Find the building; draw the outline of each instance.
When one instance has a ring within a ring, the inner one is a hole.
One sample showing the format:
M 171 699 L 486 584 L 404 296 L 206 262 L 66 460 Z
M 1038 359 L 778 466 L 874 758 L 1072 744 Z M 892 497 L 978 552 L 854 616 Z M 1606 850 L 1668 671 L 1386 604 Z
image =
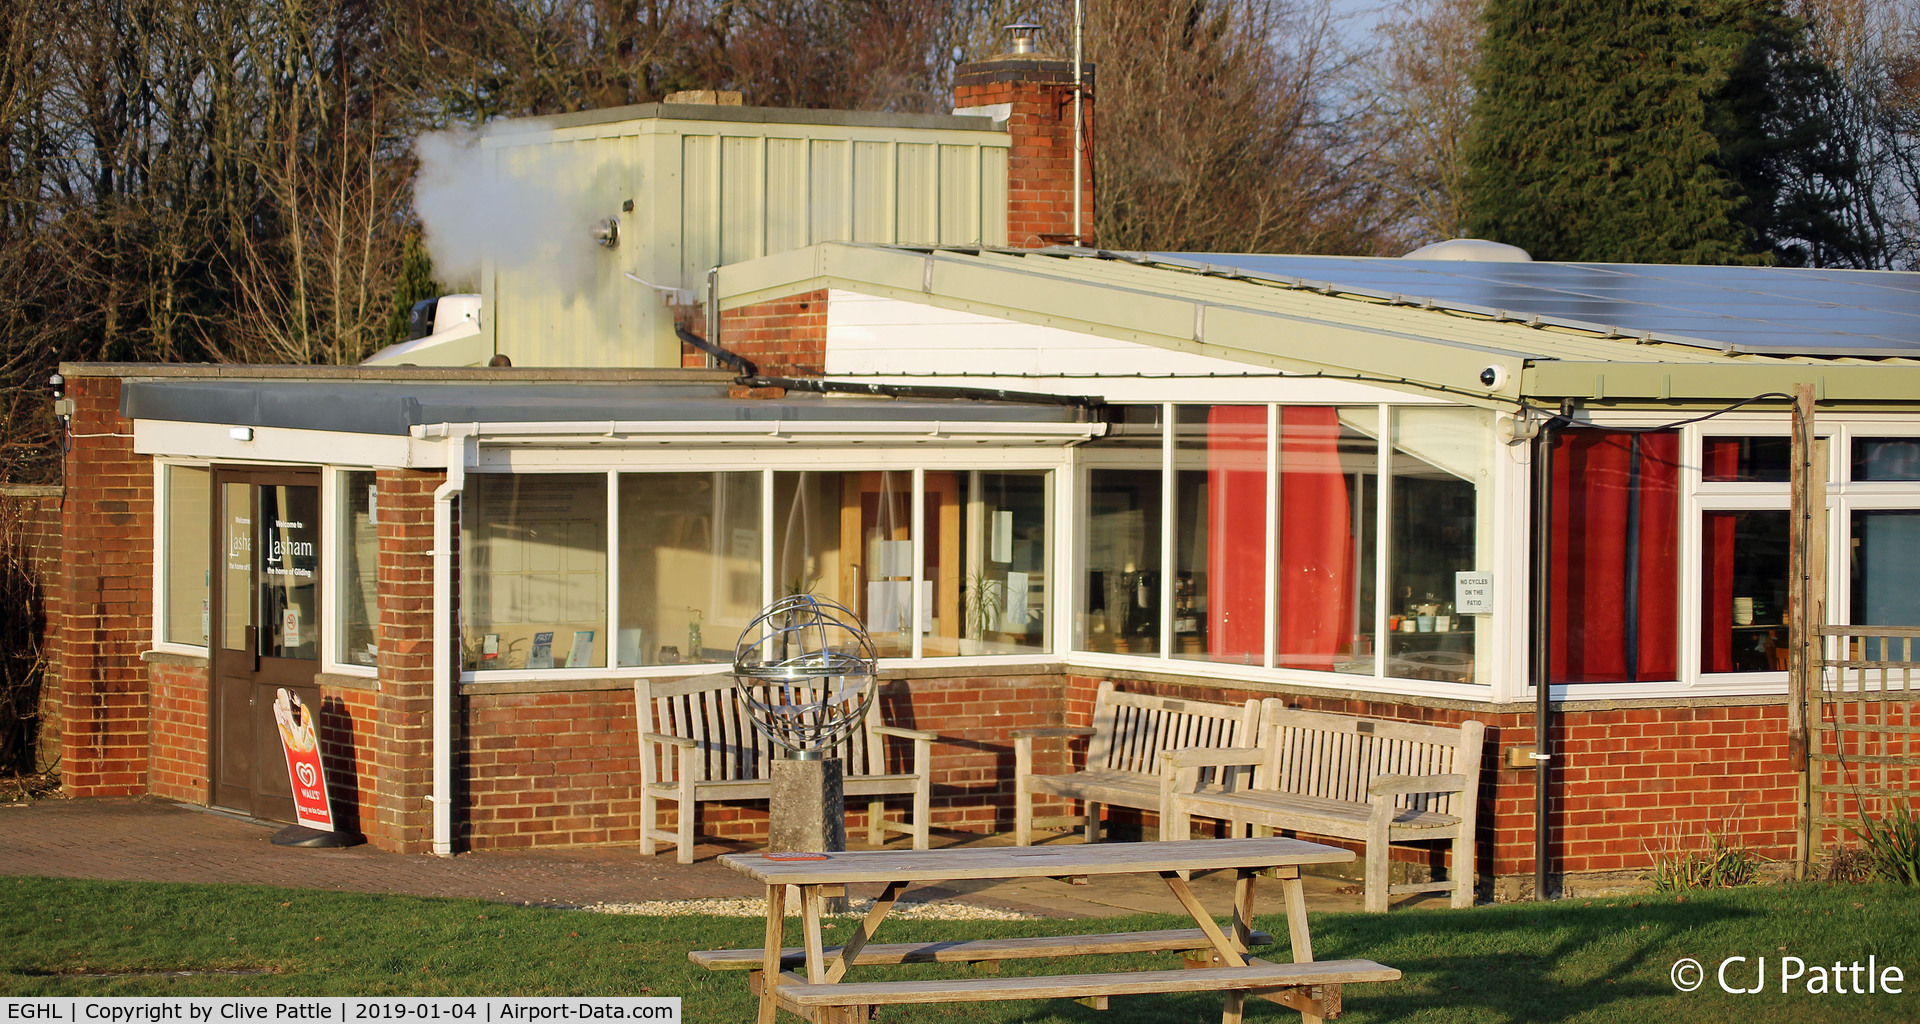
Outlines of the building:
M 1100 680 L 1218 700 L 1280 694 L 1304 707 L 1441 723 L 1476 717 L 1491 727 L 1479 863 L 1502 895 L 1524 890 L 1535 864 L 1537 671 L 1549 672 L 1548 865 L 1577 887 L 1644 871 L 1651 846 L 1717 832 L 1769 857 L 1792 854 L 1800 782 L 1787 740 L 1788 406 L 1795 385 L 1815 386 L 1826 498 L 1827 621 L 1920 624 L 1920 280 L 1915 274 L 1129 253 L 1038 245 L 1057 241 L 1076 204 L 1059 153 L 1071 85 L 1059 62 L 1017 56 L 961 74 L 984 116 L 895 124 L 667 110 L 546 125 L 527 167 L 574 152 L 601 172 L 719 165 L 667 215 L 619 206 L 646 174 L 609 191 L 622 239 L 585 284 L 551 295 L 496 267 L 483 287 L 482 327 L 448 361 L 511 353 L 517 368 L 70 366 L 63 569 L 51 593 L 52 698 L 65 787 L 75 795 L 143 793 L 285 818 L 285 779 L 262 693 L 292 686 L 318 709 L 341 819 L 384 848 L 419 853 L 636 840 L 639 827 L 631 681 L 728 661 L 737 631 L 774 597 L 804 589 L 853 606 L 880 642 L 893 717 L 936 732 L 936 826 L 985 831 L 1009 820 L 1013 728 L 1076 723 Z M 835 240 L 858 214 L 793 226 L 819 195 L 869 197 L 863 165 L 890 182 L 894 226 L 876 240 Z M 702 830 L 753 836 L 764 810 L 741 806 Z M 777 203 L 777 159 L 819 171 Z

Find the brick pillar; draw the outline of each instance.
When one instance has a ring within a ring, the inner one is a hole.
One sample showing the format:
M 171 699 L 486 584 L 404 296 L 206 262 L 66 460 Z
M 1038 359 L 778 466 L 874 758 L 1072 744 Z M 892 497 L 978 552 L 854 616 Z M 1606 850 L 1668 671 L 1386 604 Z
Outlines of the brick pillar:
M 1073 62 L 1034 54 L 1007 55 L 961 66 L 956 72 L 954 96 L 955 112 L 982 113 L 1005 118 L 1011 138 L 1008 160 L 1008 244 L 1018 249 L 1073 243 L 1074 202 L 1073 161 Z M 1080 183 L 1082 219 L 1081 245 L 1094 245 L 1093 101 L 1093 66 L 1083 65 L 1083 157 Z
M 435 653 L 433 639 L 433 491 L 446 479 L 442 473 L 382 469 L 376 473 L 378 558 L 378 689 L 367 759 L 372 770 L 363 780 L 362 806 L 371 814 L 361 822 L 368 842 L 379 848 L 400 853 L 430 853 L 432 840 L 432 691 Z
M 71 425 L 71 447 L 65 458 L 66 499 L 61 519 L 62 550 L 60 568 L 48 600 L 48 687 L 59 691 L 48 703 L 58 709 L 62 788 L 71 797 L 143 794 L 148 782 L 149 678 L 141 656 L 150 645 L 152 626 L 154 499 L 151 461 L 133 453 L 131 422 L 120 417 L 121 381 L 116 377 L 87 376 L 78 368 L 62 366 L 75 407 Z

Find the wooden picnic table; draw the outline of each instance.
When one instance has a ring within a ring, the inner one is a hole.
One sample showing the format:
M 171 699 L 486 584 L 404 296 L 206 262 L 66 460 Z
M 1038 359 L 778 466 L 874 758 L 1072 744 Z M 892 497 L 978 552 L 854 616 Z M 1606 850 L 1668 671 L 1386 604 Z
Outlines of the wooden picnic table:
M 1308 1023 L 1339 1015 L 1342 983 L 1397 980 L 1401 972 L 1367 960 L 1313 962 L 1300 866 L 1351 861 L 1353 852 L 1295 839 L 1255 838 L 1174 842 L 1116 843 L 1032 847 L 836 852 L 798 861 L 765 854 L 727 854 L 720 862 L 767 885 L 766 945 L 760 949 L 693 951 L 690 960 L 713 970 L 752 970 L 752 985 L 760 998 L 758 1024 L 772 1024 L 779 1008 L 820 1024 L 863 1023 L 877 1005 L 1036 998 L 1083 998 L 1104 1009 L 1110 995 L 1206 991 L 1225 991 L 1224 1024 L 1239 1023 L 1247 994 L 1299 1010 Z M 882 944 L 869 942 L 909 884 L 963 879 L 1064 877 L 1078 879 L 1130 873 L 1158 873 L 1193 919 L 1195 928 L 1037 938 Z M 1155 970 L 1021 977 L 988 974 L 936 981 L 842 981 L 853 966 L 937 962 L 990 964 L 1009 959 L 1197 949 L 1185 959 L 1188 970 Z M 1255 878 L 1264 873 L 1280 881 L 1294 962 L 1274 963 L 1248 955 L 1250 947 L 1273 941 L 1253 928 Z M 822 943 L 822 903 L 854 883 L 884 883 L 883 892 L 843 946 L 829 948 Z M 1236 875 L 1230 930 L 1220 928 L 1185 881 L 1187 872 L 1233 869 Z M 798 887 L 803 945 L 784 947 L 787 886 Z

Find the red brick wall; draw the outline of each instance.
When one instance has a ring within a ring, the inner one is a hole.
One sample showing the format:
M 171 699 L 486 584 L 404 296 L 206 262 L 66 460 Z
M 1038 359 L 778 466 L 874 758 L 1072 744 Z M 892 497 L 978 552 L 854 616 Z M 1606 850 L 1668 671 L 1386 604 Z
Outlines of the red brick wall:
M 722 312 L 720 345 L 756 364 L 762 376 L 819 376 L 825 372 L 827 291 L 817 290 Z M 708 355 L 690 345 L 683 345 L 683 367 L 706 367 Z M 704 335 L 704 318 L 690 327 L 694 333 Z
M 471 846 L 479 850 L 639 841 L 640 779 L 635 711 L 630 687 L 610 690 L 472 695 L 466 699 L 468 734 L 458 771 L 468 802 Z
M 363 756 L 373 792 L 356 797 L 363 813 L 361 830 L 371 845 L 396 852 L 429 852 L 432 842 L 431 784 L 432 780 L 433 584 L 433 492 L 446 479 L 440 471 L 381 470 L 375 475 L 378 498 L 378 688 L 363 723 L 353 726 L 356 762 Z M 457 651 L 444 652 L 455 666 Z M 362 702 L 347 702 L 349 710 Z
M 148 655 L 151 719 L 148 790 L 153 795 L 195 804 L 208 804 L 210 797 L 208 773 L 209 755 L 208 665 L 205 659 L 161 654 Z
M 380 820 L 375 798 L 386 786 L 378 775 L 379 764 L 376 758 L 375 730 L 379 715 L 378 690 L 373 682 L 328 682 L 339 677 L 325 677 L 320 682 L 319 739 L 328 781 L 329 797 L 340 830 L 368 835 L 369 823 Z M 388 832 L 382 831 L 379 838 L 389 849 Z
M 0 485 L 0 543 L 9 558 L 22 558 L 39 594 L 42 614 L 50 624 L 53 614 L 52 604 L 60 570 L 62 489 L 57 486 Z M 57 764 L 60 756 L 60 702 L 51 664 L 43 672 L 37 721 L 28 727 L 38 730 L 37 762 L 42 766 Z M 50 656 L 51 649 L 43 647 L 41 654 Z M 46 639 L 44 628 L 40 640 L 44 646 Z
M 1550 798 L 1550 854 L 1556 875 L 1640 871 L 1649 868 L 1658 849 L 1700 852 L 1710 832 L 1732 845 L 1774 860 L 1792 856 L 1795 776 L 1786 755 L 1784 702 L 1757 697 L 1754 704 L 1561 711 L 1556 715 L 1553 742 L 1557 755 Z M 1446 726 L 1475 718 L 1488 726 L 1481 787 L 1478 859 L 1482 876 L 1532 876 L 1534 861 L 1535 771 L 1504 767 L 1502 750 L 1534 741 L 1533 713 L 1415 705 L 1386 698 L 1359 700 L 1305 693 L 1275 694 L 1202 683 L 1146 682 L 1115 677 L 1120 688 L 1222 702 L 1237 702 L 1251 696 L 1283 696 L 1291 706 L 1316 711 Z M 1074 677 L 1068 683 L 1072 725 L 1090 704 L 1098 678 Z
M 956 108 L 1010 104 L 1008 170 L 1008 245 L 1020 249 L 1072 242 L 1074 214 L 1072 62 L 1059 60 L 1008 59 L 965 65 L 957 70 L 954 100 Z M 1091 142 L 1095 125 L 1091 77 L 1088 73 L 1083 100 L 1083 138 L 1086 142 L 1080 182 L 1082 218 L 1080 244 L 1094 246 L 1094 183 Z
M 70 448 L 65 461 L 66 496 L 61 531 L 64 544 L 60 574 L 49 609 L 50 661 L 57 675 L 63 789 L 71 796 L 133 795 L 147 790 L 149 681 L 141 656 L 150 644 L 152 623 L 153 493 L 151 461 L 132 452 L 131 424 L 119 416 L 120 380 L 67 372 L 68 394 L 76 403 Z

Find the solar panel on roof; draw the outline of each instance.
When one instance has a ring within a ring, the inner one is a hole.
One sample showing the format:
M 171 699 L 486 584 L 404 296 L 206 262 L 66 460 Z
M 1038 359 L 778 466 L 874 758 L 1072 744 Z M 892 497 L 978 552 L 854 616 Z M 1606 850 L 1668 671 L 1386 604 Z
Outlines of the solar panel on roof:
M 1149 258 L 1173 264 L 1214 267 L 1261 278 L 1327 283 L 1342 291 L 1415 300 L 1431 299 L 1436 306 L 1473 312 L 1505 312 L 1513 317 L 1633 335 L 1651 332 L 1659 340 L 1726 351 L 1809 356 L 1920 356 L 1920 273 L 1728 266 L 1421 261 L 1370 257 L 1155 253 Z

